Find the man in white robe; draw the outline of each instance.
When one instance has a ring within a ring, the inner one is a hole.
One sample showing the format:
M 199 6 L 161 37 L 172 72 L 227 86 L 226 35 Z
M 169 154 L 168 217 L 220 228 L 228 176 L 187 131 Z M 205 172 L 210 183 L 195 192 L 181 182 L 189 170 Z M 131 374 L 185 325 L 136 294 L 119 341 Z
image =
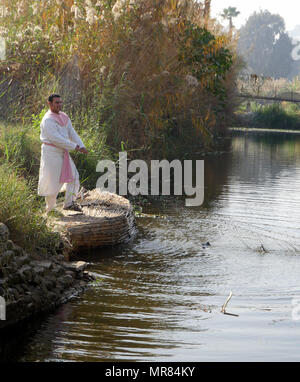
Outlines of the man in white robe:
M 78 194 L 80 185 L 78 172 L 74 163 L 68 152 L 72 150 L 87 154 L 88 152 L 85 148 L 83 143 L 73 127 L 69 117 L 61 111 L 62 105 L 61 97 L 57 94 L 51 94 L 48 100 L 49 110 L 45 115 L 40 125 L 41 129 L 40 137 L 42 144 L 38 191 L 38 195 L 45 196 L 46 208 L 47 213 L 55 208 L 58 193 L 62 191 L 66 191 L 64 204 L 63 208 L 77 211 L 81 211 L 80 206 L 75 202 Z

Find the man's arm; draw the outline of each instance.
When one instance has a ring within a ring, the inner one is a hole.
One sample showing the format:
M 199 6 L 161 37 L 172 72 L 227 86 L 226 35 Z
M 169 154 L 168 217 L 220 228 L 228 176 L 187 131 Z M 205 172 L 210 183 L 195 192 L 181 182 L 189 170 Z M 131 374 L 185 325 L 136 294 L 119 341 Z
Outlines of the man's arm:
M 85 147 L 82 141 L 76 132 L 72 125 L 71 121 L 69 119 L 68 124 L 68 131 L 70 140 L 75 143 L 81 148 Z
M 51 119 L 45 119 L 41 126 L 41 141 L 53 144 L 58 147 L 62 149 L 73 150 L 75 149 L 77 145 L 76 143 L 64 138 L 63 136 L 58 133 L 55 122 L 52 122 Z

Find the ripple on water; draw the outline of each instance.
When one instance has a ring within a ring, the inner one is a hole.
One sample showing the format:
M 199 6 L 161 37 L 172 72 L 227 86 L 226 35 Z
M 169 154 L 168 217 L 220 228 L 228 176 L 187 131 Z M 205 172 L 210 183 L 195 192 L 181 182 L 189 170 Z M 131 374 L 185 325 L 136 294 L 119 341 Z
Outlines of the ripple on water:
M 202 207 L 189 209 L 184 207 L 183 200 L 157 206 L 153 205 L 146 212 L 162 216 L 156 219 L 150 218 L 138 219 L 139 235 L 131 244 L 92 255 L 90 269 L 100 275 L 100 281 L 96 283 L 85 293 L 49 316 L 36 333 L 27 340 L 22 360 L 88 361 L 123 360 L 198 361 L 254 360 L 259 361 L 296 360 L 300 343 L 299 325 L 292 318 L 292 299 L 300 297 L 300 237 L 299 233 L 300 215 L 300 154 L 300 138 L 273 138 L 235 136 L 232 154 L 206 160 L 206 200 Z M 226 310 L 240 317 L 223 316 L 220 311 L 231 290 L 234 294 Z M 208 240 L 212 247 L 202 247 Z

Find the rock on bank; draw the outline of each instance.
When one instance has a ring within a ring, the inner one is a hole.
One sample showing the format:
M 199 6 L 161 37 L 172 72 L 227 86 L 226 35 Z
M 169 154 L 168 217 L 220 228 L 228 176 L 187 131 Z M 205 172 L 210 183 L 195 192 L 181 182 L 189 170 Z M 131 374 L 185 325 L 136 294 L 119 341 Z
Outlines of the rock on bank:
M 87 282 L 94 278 L 85 270 L 87 263 L 82 262 L 72 263 L 66 262 L 64 256 L 60 255 L 55 255 L 48 259 L 38 259 L 34 256 L 27 253 L 20 247 L 13 243 L 9 238 L 9 229 L 2 223 L 0 223 L 0 295 L 2 298 L 0 302 L 0 330 L 15 325 L 32 316 L 44 312 L 49 311 L 63 303 L 73 296 L 84 290 L 87 286 Z M 3 321 L 4 311 L 4 305 L 6 319 Z

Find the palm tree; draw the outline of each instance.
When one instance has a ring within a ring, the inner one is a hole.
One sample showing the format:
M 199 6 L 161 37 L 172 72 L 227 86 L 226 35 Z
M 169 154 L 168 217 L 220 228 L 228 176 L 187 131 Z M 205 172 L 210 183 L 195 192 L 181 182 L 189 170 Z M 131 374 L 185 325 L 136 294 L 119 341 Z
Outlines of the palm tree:
M 237 9 L 236 7 L 229 7 L 225 9 L 223 9 L 223 13 L 221 15 L 222 18 L 225 19 L 229 20 L 229 26 L 230 32 L 233 28 L 233 24 L 232 19 L 238 16 L 240 13 Z

